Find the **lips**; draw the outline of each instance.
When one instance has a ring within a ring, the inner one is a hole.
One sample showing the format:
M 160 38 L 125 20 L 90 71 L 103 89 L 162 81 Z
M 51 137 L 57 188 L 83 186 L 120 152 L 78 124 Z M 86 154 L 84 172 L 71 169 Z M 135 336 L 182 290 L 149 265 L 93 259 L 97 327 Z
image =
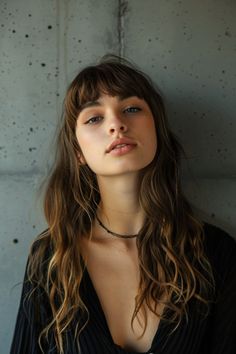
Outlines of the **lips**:
M 119 138 L 121 139 L 117 139 L 114 141 L 112 143 L 106 150 L 106 153 L 108 153 L 112 150 L 114 149 L 119 145 L 136 145 L 136 144 L 132 139 L 126 138 Z

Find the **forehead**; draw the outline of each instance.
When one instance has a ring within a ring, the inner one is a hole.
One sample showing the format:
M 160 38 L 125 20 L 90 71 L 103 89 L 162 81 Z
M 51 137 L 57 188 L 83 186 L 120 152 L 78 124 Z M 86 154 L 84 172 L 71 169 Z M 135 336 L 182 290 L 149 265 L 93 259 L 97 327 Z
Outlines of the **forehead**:
M 76 83 L 77 89 L 73 92 L 78 95 L 76 100 L 81 108 L 88 102 L 94 101 L 98 101 L 102 96 L 106 95 L 118 98 L 122 100 L 128 97 L 135 96 L 142 98 L 144 97 L 144 94 L 141 83 L 135 83 L 133 78 L 129 75 L 115 75 L 115 76 L 110 73 L 103 73 L 104 75 L 96 71 L 92 73 L 89 71 L 79 79 Z

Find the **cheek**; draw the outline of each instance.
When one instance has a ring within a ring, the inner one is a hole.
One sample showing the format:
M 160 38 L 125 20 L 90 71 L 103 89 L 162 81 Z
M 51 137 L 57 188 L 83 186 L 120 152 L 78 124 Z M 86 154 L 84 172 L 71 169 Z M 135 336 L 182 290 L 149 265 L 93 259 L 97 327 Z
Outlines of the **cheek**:
M 98 160 L 97 157 L 101 155 L 104 151 L 104 139 L 98 133 L 94 132 L 89 132 L 87 129 L 86 131 L 82 129 L 77 129 L 76 134 L 77 140 L 84 158 L 89 167 L 93 170 L 93 167 L 95 167 Z
M 157 148 L 158 144 L 156 131 L 155 124 L 153 120 L 152 120 L 148 122 L 146 128 L 146 140 L 149 147 L 150 152 L 153 151 L 151 152 L 155 155 Z
M 149 142 L 149 148 L 150 154 L 154 157 L 156 153 L 158 145 L 158 144 L 157 140 L 156 135 L 153 134 L 153 135 L 149 137 L 148 144 Z
M 79 133 L 77 129 L 76 134 L 77 141 L 78 143 L 82 154 L 80 154 L 80 161 L 83 162 L 87 162 L 87 151 L 86 146 L 90 147 L 89 146 L 89 143 L 87 143 L 86 135 L 85 137 L 83 133 L 82 135 L 80 131 Z
M 143 129 L 143 133 L 146 134 L 146 138 L 151 140 L 154 141 L 152 140 L 157 140 L 156 132 L 155 123 L 153 119 L 150 119 L 146 121 L 144 125 L 145 128 Z
M 80 147 L 82 151 L 86 150 L 86 148 L 90 146 L 92 142 L 92 140 L 90 136 L 87 132 L 82 129 L 77 128 L 76 133 L 77 140 Z

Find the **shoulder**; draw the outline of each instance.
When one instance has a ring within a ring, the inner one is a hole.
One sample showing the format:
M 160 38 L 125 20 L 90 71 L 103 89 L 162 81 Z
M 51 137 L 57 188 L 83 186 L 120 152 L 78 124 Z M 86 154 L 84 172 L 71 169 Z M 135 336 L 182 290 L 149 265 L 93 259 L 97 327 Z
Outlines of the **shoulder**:
M 235 253 L 236 251 L 236 240 L 224 230 L 217 226 L 204 222 L 204 242 L 206 250 L 211 254 L 214 255 L 220 256 L 220 254 L 225 253 Z
M 47 274 L 48 265 L 53 254 L 52 248 L 52 244 L 50 235 L 47 228 L 33 239 L 31 244 L 27 260 L 24 279 L 24 283 L 31 283 L 30 287 L 31 286 L 37 286 L 45 282 Z
M 216 278 L 221 279 L 223 282 L 228 276 L 236 271 L 236 240 L 224 230 L 217 226 L 204 222 L 204 237 L 203 242 L 205 251 L 208 258 L 213 268 Z
M 32 242 L 30 249 L 30 256 L 34 256 L 33 257 L 38 254 L 39 251 L 42 255 L 43 260 L 44 259 L 49 258 L 52 252 L 52 245 L 49 229 L 45 229 L 45 230 L 40 233 L 40 234 L 36 236 Z

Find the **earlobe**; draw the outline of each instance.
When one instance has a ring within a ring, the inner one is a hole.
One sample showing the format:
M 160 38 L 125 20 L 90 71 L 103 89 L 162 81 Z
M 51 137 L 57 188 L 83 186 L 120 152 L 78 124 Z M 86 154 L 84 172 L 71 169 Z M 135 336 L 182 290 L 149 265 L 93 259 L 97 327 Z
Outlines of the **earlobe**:
M 86 161 L 84 157 L 81 153 L 78 153 L 79 164 L 80 163 L 82 165 L 86 165 Z

